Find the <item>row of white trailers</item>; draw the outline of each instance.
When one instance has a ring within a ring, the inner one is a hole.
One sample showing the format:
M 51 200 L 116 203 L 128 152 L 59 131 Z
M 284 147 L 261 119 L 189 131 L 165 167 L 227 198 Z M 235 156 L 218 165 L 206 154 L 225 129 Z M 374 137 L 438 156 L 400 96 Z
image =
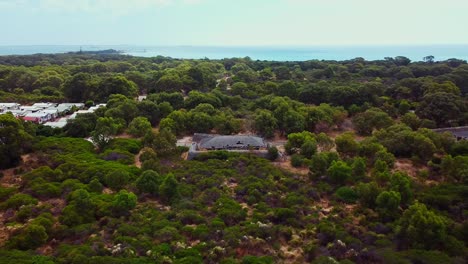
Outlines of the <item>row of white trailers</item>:
M 105 104 L 101 104 L 91 107 L 85 111 L 84 108 L 85 107 L 83 103 L 64 103 L 60 104 L 50 103 L 36 103 L 32 105 L 23 105 L 16 103 L 0 103 L 0 114 L 10 112 L 15 116 L 26 121 L 47 125 L 46 126 L 62 128 L 66 125 L 68 120 L 75 118 L 77 114 L 86 113 L 91 113 L 95 111 L 100 107 L 105 106 Z M 70 115 L 65 116 L 74 108 L 79 110 Z

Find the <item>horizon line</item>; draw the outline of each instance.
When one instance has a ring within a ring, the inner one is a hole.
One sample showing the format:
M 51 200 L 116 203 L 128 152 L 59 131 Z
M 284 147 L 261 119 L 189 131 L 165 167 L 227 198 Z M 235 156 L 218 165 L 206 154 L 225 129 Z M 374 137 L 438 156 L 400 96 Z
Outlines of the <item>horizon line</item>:
M 304 47 L 322 47 L 326 46 L 337 47 L 364 47 L 369 46 L 376 47 L 409 46 L 417 47 L 424 46 L 468 46 L 468 43 L 407 43 L 409 44 L 401 43 L 396 44 L 296 44 L 291 45 L 287 44 L 266 44 L 238 45 L 226 44 L 228 45 L 216 44 L 211 45 L 209 44 L 205 45 L 183 44 L 0 44 L 1 47 L 9 47 L 20 46 L 24 47 L 45 46 L 117 46 L 137 46 L 160 47 L 295 47 L 299 48 Z

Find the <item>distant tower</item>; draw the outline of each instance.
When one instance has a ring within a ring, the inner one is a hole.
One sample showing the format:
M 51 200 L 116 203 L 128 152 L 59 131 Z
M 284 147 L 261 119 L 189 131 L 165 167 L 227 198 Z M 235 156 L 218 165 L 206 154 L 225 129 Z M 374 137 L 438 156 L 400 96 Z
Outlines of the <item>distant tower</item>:
M 79 54 L 82 54 L 82 46 L 80 46 L 80 49 Z

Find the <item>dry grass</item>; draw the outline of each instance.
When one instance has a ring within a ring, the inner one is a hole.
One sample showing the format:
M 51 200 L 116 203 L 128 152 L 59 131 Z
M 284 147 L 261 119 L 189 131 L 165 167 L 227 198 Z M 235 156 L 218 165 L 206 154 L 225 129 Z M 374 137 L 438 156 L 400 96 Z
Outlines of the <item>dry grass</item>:
M 309 170 L 307 167 L 303 167 L 297 168 L 292 166 L 290 161 L 291 160 L 287 159 L 283 161 L 281 161 L 273 162 L 273 166 L 274 165 L 289 172 L 296 174 L 303 175 L 303 176 L 308 175 Z
M 283 263 L 291 264 L 296 263 L 304 263 L 303 258 L 304 253 L 301 247 L 293 247 L 289 246 L 286 242 L 286 244 L 282 244 L 280 248 L 280 255 L 284 258 Z
M 50 211 L 52 214 L 52 215 L 56 216 L 60 215 L 63 209 L 66 205 L 67 204 L 65 200 L 66 199 L 57 198 L 53 198 L 55 199 L 51 199 L 43 201 L 39 201 L 38 206 L 46 205 L 50 205 L 51 207 Z
M 22 182 L 20 175 L 16 175 L 15 171 L 19 171 L 24 172 L 30 171 L 43 165 L 41 164 L 37 155 L 30 153 L 32 154 L 26 154 L 21 156 L 22 161 L 19 166 L 1 171 L 0 172 L 3 173 L 3 177 L 0 180 L 0 185 L 4 187 L 16 187 L 21 186 Z
M 4 218 L 4 213 L 2 212 L 0 212 L 0 247 L 4 245 L 7 240 L 8 242 L 8 240 L 10 236 L 10 231 L 4 224 L 5 219 Z

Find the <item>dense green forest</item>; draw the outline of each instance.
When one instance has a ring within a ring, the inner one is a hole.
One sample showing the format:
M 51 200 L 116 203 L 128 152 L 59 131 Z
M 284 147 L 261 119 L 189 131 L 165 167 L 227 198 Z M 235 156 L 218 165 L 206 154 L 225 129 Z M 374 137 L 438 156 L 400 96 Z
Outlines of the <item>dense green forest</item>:
M 9 113 L 0 116 L 0 263 L 340 263 L 465 263 L 468 256 L 468 141 L 455 139 L 450 133 L 437 133 L 431 129 L 468 125 L 468 64 L 461 60 L 434 61 L 432 55 L 417 63 L 401 56 L 377 61 L 367 61 L 361 58 L 344 61 L 318 61 L 289 62 L 255 61 L 247 57 L 218 60 L 181 60 L 164 57 L 141 58 L 122 55 L 67 54 L 39 55 L 0 57 L 0 102 L 34 103 L 39 102 L 82 102 L 89 106 L 100 103 L 108 104 L 93 113 L 80 114 L 63 128 L 53 128 L 22 121 Z M 212 151 L 193 160 L 184 160 L 188 148 L 175 145 L 178 139 L 194 133 L 257 134 L 276 144 L 269 149 L 269 159 L 226 151 Z M 137 95 L 147 95 L 146 101 L 136 101 Z

